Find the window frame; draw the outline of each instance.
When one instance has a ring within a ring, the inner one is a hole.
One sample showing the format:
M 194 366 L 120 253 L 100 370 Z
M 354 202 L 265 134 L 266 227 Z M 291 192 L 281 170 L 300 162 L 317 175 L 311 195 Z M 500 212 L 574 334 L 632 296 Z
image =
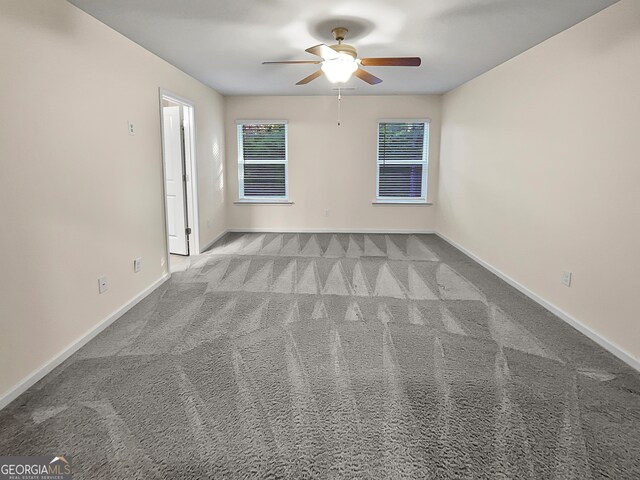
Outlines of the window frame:
M 288 120 L 261 120 L 239 119 L 236 123 L 237 146 L 238 166 L 238 203 L 289 203 L 289 166 L 288 143 Z M 244 158 L 243 139 L 242 127 L 246 125 L 284 125 L 285 129 L 285 159 L 282 161 L 253 161 L 245 162 Z M 244 164 L 283 164 L 285 169 L 285 196 L 246 196 L 244 192 Z
M 391 204 L 428 204 L 428 179 L 430 130 L 430 118 L 392 118 L 388 119 L 378 119 L 376 131 L 376 180 L 375 203 L 380 204 L 388 203 Z M 386 123 L 423 123 L 425 126 L 425 133 L 423 139 L 423 146 L 422 159 L 420 162 L 412 161 L 407 161 L 393 162 L 394 165 L 422 165 L 421 193 L 420 197 L 392 197 L 380 196 L 380 166 L 384 164 L 380 159 L 380 125 Z

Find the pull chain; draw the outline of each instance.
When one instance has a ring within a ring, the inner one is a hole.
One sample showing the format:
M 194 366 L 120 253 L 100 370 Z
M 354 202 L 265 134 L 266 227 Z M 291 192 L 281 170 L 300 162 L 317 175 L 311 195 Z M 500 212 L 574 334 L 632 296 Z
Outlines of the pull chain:
M 341 101 L 342 99 L 341 94 L 341 90 L 342 89 L 338 88 L 338 120 L 337 125 L 340 126 L 341 126 Z

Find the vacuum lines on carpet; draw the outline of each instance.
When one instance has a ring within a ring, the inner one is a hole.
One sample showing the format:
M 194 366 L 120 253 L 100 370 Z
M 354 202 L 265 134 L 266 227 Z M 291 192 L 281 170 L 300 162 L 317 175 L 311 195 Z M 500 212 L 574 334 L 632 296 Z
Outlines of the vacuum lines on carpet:
M 190 267 L 172 278 L 0 413 L 0 452 L 16 455 L 66 454 L 73 458 L 75 478 L 318 478 L 409 479 L 511 478 L 550 479 L 640 478 L 640 377 L 634 370 L 434 235 L 272 234 L 229 234 L 205 254 L 190 258 Z

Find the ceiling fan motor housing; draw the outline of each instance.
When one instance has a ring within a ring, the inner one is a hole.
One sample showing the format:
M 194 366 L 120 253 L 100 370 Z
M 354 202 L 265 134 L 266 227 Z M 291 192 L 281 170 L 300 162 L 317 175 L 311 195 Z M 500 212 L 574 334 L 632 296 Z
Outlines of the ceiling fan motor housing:
M 351 45 L 341 43 L 339 44 L 330 45 L 330 49 L 331 48 L 341 53 L 349 55 L 355 59 L 357 56 L 357 52 L 355 48 Z

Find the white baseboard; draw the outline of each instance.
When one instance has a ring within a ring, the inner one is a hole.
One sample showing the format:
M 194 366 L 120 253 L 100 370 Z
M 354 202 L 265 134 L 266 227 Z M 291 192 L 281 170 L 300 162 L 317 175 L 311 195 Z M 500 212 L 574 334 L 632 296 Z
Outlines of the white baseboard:
M 367 229 L 349 228 L 294 228 L 233 228 L 228 230 L 228 232 L 239 233 L 325 233 L 341 233 L 364 234 L 436 234 L 435 230 L 429 229 L 417 230 L 401 229 L 391 229 L 371 228 Z
M 640 372 L 640 360 L 625 350 L 593 330 L 566 312 L 538 295 L 526 287 L 471 252 L 464 247 L 440 233 L 436 232 L 437 236 L 475 261 L 513 287 L 564 321 L 589 338 L 624 362 L 636 370 Z
M 200 254 L 204 253 L 208 249 L 213 245 L 226 234 L 230 231 L 228 230 L 224 230 L 224 231 L 215 237 L 203 247 L 200 250 Z
M 0 410 L 5 407 L 58 366 L 124 314 L 147 296 L 163 283 L 170 278 L 170 274 L 166 273 L 152 284 L 114 312 L 101 321 L 82 336 L 66 347 L 54 357 L 31 373 L 25 378 L 3 395 L 0 398 Z

